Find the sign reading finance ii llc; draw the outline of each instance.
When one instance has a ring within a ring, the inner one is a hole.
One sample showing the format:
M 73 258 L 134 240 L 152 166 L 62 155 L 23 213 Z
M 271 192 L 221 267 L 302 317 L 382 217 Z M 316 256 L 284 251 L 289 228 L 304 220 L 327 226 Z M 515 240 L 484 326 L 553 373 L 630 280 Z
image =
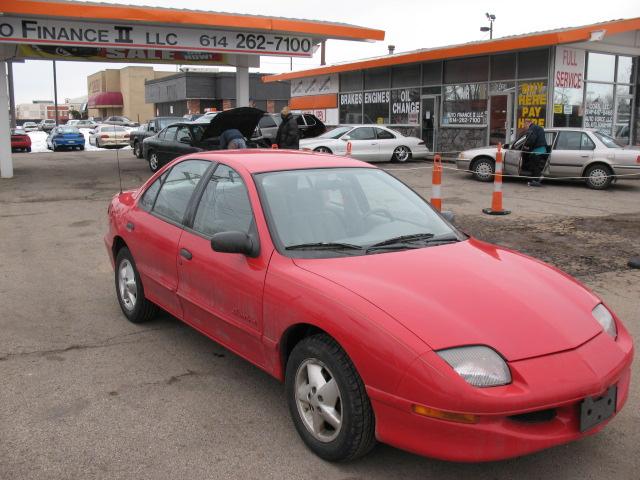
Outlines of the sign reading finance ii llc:
M 127 48 L 145 48 L 196 51 L 215 51 L 222 52 L 311 57 L 315 47 L 310 37 L 281 34 L 271 34 L 248 31 L 227 31 L 204 28 L 184 28 L 135 24 L 114 24 L 66 20 L 62 21 L 36 18 L 12 17 L 0 17 L 0 43 L 18 43 L 64 45 L 79 45 Z

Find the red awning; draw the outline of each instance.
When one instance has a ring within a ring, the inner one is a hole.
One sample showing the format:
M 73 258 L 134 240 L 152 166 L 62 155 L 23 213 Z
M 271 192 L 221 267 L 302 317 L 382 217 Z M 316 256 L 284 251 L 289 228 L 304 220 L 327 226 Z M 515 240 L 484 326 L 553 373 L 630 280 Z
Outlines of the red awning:
M 121 92 L 100 92 L 89 96 L 88 103 L 88 108 L 104 108 L 123 107 L 123 97 Z

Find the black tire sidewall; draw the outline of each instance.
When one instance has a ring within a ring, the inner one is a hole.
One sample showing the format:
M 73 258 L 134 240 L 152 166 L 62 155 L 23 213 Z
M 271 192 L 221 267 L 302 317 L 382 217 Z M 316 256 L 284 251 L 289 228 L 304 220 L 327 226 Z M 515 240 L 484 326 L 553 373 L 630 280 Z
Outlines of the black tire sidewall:
M 322 335 L 316 335 L 303 340 L 294 348 L 287 362 L 285 381 L 287 401 L 292 419 L 299 434 L 303 439 L 308 448 L 320 457 L 328 461 L 340 461 L 350 458 L 353 451 L 353 435 L 358 433 L 353 431 L 356 427 L 354 400 L 351 396 L 352 392 L 348 387 L 347 377 L 352 374 L 345 370 L 339 359 L 325 348 L 325 344 L 317 339 Z M 324 363 L 335 379 L 341 394 L 342 414 L 342 426 L 337 438 L 331 442 L 325 443 L 316 440 L 307 429 L 298 411 L 295 393 L 296 374 L 299 367 L 304 361 L 313 358 L 317 359 Z M 346 358 L 346 353 L 340 349 L 345 356 Z M 323 335 L 321 337 L 330 338 Z
M 151 157 L 156 153 L 152 150 L 151 149 L 148 153 L 148 160 L 149 166 L 151 171 L 155 173 L 156 172 L 160 169 L 160 163 L 158 159 L 157 158 L 157 153 L 156 156 L 156 166 L 155 170 L 152 166 Z
M 136 265 L 128 248 L 125 247 L 120 249 L 116 257 L 115 266 L 115 279 L 116 297 L 123 313 L 131 323 L 140 323 L 144 321 L 143 315 L 144 301 L 145 303 L 144 293 L 140 277 Z M 137 287 L 136 304 L 133 310 L 128 310 L 124 305 L 119 292 L 119 278 L 120 264 L 125 259 L 129 261 L 133 269 Z

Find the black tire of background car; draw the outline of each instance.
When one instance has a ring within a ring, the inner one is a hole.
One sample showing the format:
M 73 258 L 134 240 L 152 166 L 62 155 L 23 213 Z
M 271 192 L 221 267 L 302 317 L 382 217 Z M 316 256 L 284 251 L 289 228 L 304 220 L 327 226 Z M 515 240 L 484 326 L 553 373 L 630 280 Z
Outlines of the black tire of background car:
M 473 161 L 470 168 L 473 172 L 473 178 L 479 181 L 484 182 L 489 182 L 494 180 L 493 175 L 495 172 L 495 161 L 488 157 L 481 157 Z M 482 165 L 488 166 L 491 174 L 490 175 L 482 176 L 477 172 L 478 168 Z
M 158 307 L 144 297 L 144 289 L 136 266 L 132 256 L 128 248 L 123 246 L 119 251 L 116 257 L 115 266 L 115 286 L 117 299 L 122 311 L 129 321 L 133 323 L 143 323 L 153 318 L 158 311 Z M 125 307 L 119 292 L 119 275 L 120 265 L 123 260 L 128 260 L 133 268 L 137 287 L 136 303 L 134 309 L 129 311 Z
M 347 354 L 334 339 L 325 334 L 317 334 L 305 338 L 296 345 L 289 356 L 286 367 L 285 384 L 288 405 L 295 427 L 308 448 L 320 457 L 328 461 L 342 461 L 351 460 L 365 455 L 376 445 L 375 432 L 375 417 L 363 382 Z M 296 402 L 295 376 L 299 366 L 306 360 L 313 358 L 320 360 L 330 369 L 336 380 L 341 394 L 342 416 L 342 428 L 336 439 L 327 443 L 320 442 L 311 435 L 300 416 Z
M 141 159 L 143 156 L 141 145 L 139 141 L 134 141 L 133 152 L 134 156 L 137 158 Z
M 604 164 L 600 163 L 601 164 L 594 164 L 588 167 L 585 171 L 584 176 L 587 177 L 585 181 L 588 188 L 596 190 L 604 190 L 608 188 L 611 184 L 614 177 L 610 176 L 613 174 L 610 167 Z M 595 183 L 591 180 L 591 176 L 596 170 L 600 170 L 606 173 L 607 176 L 603 183 Z
M 147 153 L 147 158 L 149 165 L 150 170 L 155 173 L 155 172 L 159 170 L 160 166 L 161 166 L 159 160 L 157 159 L 157 155 L 154 151 L 150 149 Z M 156 155 L 155 168 L 152 166 L 152 162 L 151 159 L 153 155 Z
M 396 147 L 393 153 L 391 160 L 393 162 L 399 162 L 401 163 L 406 162 L 410 160 L 412 155 L 411 151 L 409 147 L 403 146 L 399 146 L 397 147 Z M 403 149 L 407 149 L 406 150 L 408 154 L 404 160 L 402 155 Z

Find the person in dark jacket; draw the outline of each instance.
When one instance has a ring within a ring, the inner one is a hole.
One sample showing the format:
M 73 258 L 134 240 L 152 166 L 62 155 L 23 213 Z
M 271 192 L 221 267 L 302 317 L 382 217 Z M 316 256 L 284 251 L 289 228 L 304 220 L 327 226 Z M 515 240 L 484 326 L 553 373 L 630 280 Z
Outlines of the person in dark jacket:
M 275 142 L 280 149 L 299 149 L 299 131 L 297 121 L 291 113 L 289 107 L 285 106 L 281 112 L 282 122 L 279 127 L 276 136 Z
M 242 134 L 239 130 L 235 129 L 228 129 L 223 131 L 219 138 L 220 149 L 245 149 L 247 148 L 244 136 Z
M 547 158 L 547 145 L 545 133 L 543 128 L 536 124 L 530 119 L 526 119 L 525 124 L 527 131 L 525 142 L 523 146 L 523 152 L 525 162 L 531 171 L 531 176 L 535 178 L 528 183 L 528 185 L 538 187 L 542 185 L 541 181 Z

